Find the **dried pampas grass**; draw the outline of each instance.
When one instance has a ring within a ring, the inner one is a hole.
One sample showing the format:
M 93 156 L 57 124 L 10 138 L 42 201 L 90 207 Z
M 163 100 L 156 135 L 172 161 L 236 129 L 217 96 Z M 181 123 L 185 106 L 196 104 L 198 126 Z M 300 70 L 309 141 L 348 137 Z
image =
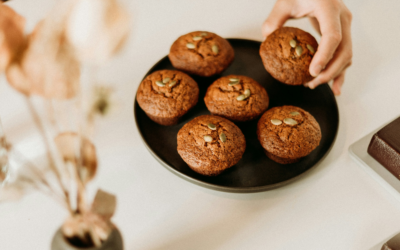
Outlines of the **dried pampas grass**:
M 78 240 L 87 247 L 100 245 L 106 240 L 113 228 L 111 218 L 115 212 L 116 202 L 115 196 L 99 190 L 91 204 L 86 194 L 86 186 L 96 175 L 98 164 L 96 149 L 90 138 L 95 117 L 105 115 L 110 111 L 111 88 L 99 86 L 92 78 L 89 82 L 94 92 L 92 99 L 84 100 L 81 81 L 81 68 L 96 68 L 119 51 L 126 40 L 129 32 L 129 14 L 114 0 L 65 0 L 49 15 L 37 25 L 31 34 L 24 36 L 25 20 L 10 8 L 0 3 L 0 71 L 5 71 L 9 84 L 25 96 L 26 103 L 45 146 L 46 160 L 38 164 L 26 159 L 23 154 L 9 145 L 0 125 L 0 200 L 18 198 L 33 189 L 41 191 L 53 197 L 67 209 L 70 215 L 62 227 L 63 234 L 71 241 Z M 60 130 L 58 118 L 62 115 L 53 112 L 50 119 L 56 133 L 50 135 L 32 100 L 33 95 L 43 97 L 49 112 L 54 109 L 53 102 L 71 103 L 71 110 L 77 110 L 78 122 L 76 131 Z M 11 171 L 9 165 L 19 166 Z M 90 102 L 87 108 L 83 107 L 85 102 Z

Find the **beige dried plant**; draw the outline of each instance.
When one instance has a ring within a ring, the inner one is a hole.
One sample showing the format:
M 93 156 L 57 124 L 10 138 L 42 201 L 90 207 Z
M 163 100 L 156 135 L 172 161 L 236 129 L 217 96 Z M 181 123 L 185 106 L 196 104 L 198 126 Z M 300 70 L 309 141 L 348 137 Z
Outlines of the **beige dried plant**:
M 107 239 L 113 227 L 111 220 L 115 210 L 116 202 L 115 196 L 99 190 L 91 203 L 86 194 L 87 184 L 95 177 L 98 166 L 96 147 L 92 141 L 94 121 L 97 115 L 105 115 L 110 109 L 111 88 L 99 86 L 93 75 L 88 81 L 94 91 L 92 99 L 85 99 L 82 93 L 81 68 L 91 68 L 91 64 L 97 67 L 108 59 L 120 49 L 125 41 L 129 32 L 129 16 L 116 0 L 65 0 L 46 18 L 39 22 L 31 34 L 25 36 L 23 31 L 25 20 L 9 7 L 0 3 L 0 72 L 5 72 L 10 85 L 22 94 L 45 146 L 45 159 L 39 165 L 26 157 L 8 142 L 0 124 L 0 200 L 17 198 L 32 189 L 42 191 L 59 201 L 70 213 L 62 228 L 64 235 L 73 242 L 77 240 L 88 246 L 99 246 Z M 60 102 L 68 106 L 68 111 L 76 109 L 77 117 L 76 130 L 60 130 L 65 125 L 55 107 Z M 50 118 L 51 131 L 45 125 L 45 121 L 32 100 L 34 95 L 42 98 Z M 84 11 L 90 9 L 90 13 L 83 20 Z M 85 21 L 77 31 L 77 21 Z M 91 101 L 89 105 L 84 104 Z M 88 110 L 83 108 L 89 106 Z
M 0 71 L 4 71 L 11 62 L 17 58 L 19 53 L 25 45 L 24 29 L 25 27 L 25 19 L 8 6 L 0 3 L 0 66 Z
M 67 13 L 63 13 L 54 19 L 54 14 L 49 16 L 37 24 L 34 30 L 26 39 L 25 46 L 20 52 L 18 56 L 7 68 L 6 74 L 9 84 L 17 90 L 26 95 L 38 95 L 45 98 L 66 99 L 73 98 L 77 93 L 79 88 L 80 72 L 80 64 L 75 57 L 70 44 L 67 41 L 65 35 L 65 27 L 68 17 Z
M 66 30 L 67 38 L 75 49 L 77 57 L 82 61 L 94 64 L 99 64 L 103 63 L 120 50 L 127 38 L 130 30 L 130 18 L 127 12 L 119 5 L 117 0 L 79 0 L 73 7 L 66 26 Z

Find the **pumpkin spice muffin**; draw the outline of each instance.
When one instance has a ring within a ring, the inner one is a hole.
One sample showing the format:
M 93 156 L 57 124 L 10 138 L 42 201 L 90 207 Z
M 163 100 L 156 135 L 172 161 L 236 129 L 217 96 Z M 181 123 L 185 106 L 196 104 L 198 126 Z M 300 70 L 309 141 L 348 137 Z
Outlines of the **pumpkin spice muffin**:
M 307 83 L 313 79 L 309 72 L 309 67 L 312 59 L 318 47 L 318 43 L 312 35 L 300 29 L 291 27 L 283 27 L 276 30 L 266 38 L 266 40 L 261 44 L 260 53 L 265 69 L 277 80 L 288 85 L 301 85 Z
M 173 44 L 170 49 L 169 58 L 172 64 L 176 69 L 184 71 L 188 73 L 206 77 L 219 74 L 230 65 L 234 58 L 234 50 L 227 40 L 211 32 L 198 31 L 189 33 L 178 38 Z
M 233 121 L 246 121 L 251 120 L 259 116 L 268 108 L 269 100 L 266 90 L 257 82 L 250 77 L 235 75 L 230 75 L 218 79 L 211 85 L 209 86 L 204 99 L 206 105 L 208 109 L 212 114 L 222 116 Z
M 237 163 L 241 159 L 246 147 L 245 137 L 241 131 L 233 122 L 221 117 L 210 115 L 204 115 L 195 118 L 191 121 L 184 125 L 178 133 L 177 138 L 178 152 L 182 158 L 189 166 L 192 170 L 200 174 L 208 176 L 216 176 Z
M 190 77 L 186 74 L 182 72 L 174 70 L 160 70 L 149 75 L 143 80 L 138 89 L 137 94 L 137 100 L 140 107 L 144 110 L 148 117 L 157 123 L 163 125 L 173 125 L 178 123 L 179 118 L 188 112 L 191 108 L 195 106 L 198 100 L 199 90 L 197 83 Z
M 258 138 L 268 157 L 272 160 L 281 164 L 287 164 L 296 162 L 309 154 L 319 145 L 321 138 L 321 132 L 319 124 L 312 115 L 299 107 L 291 106 L 274 107 L 263 114 L 258 123 L 257 132 Z

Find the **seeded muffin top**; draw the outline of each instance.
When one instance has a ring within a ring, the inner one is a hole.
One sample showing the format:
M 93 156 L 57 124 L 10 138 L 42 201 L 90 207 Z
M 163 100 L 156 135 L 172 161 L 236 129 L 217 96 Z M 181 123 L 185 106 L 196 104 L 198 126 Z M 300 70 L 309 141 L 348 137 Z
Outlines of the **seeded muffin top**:
M 211 32 L 199 31 L 189 33 L 178 38 L 173 44 L 170 49 L 169 58 L 173 66 L 177 69 L 184 71 L 188 73 L 206 77 L 221 73 L 225 69 L 226 69 L 233 60 L 234 56 L 234 50 L 227 40 Z
M 137 92 L 137 101 L 141 108 L 146 112 L 154 116 L 168 118 L 180 117 L 196 104 L 198 100 L 199 90 L 197 83 L 189 76 L 182 72 L 174 70 L 160 70 L 148 75 L 141 83 Z
M 301 85 L 307 83 L 313 79 L 309 72 L 309 66 L 314 55 L 318 47 L 318 43 L 312 35 L 300 29 L 291 27 L 283 27 L 276 30 L 266 38 L 266 40 L 261 44 L 260 53 L 263 63 L 266 69 L 274 78 L 283 83 L 290 85 Z
M 211 85 L 209 87 L 205 96 L 204 100 L 207 107 L 210 112 L 215 115 L 219 115 L 234 121 L 246 121 L 251 120 L 262 114 L 268 107 L 269 99 L 266 90 L 257 82 L 250 77 L 235 75 L 228 75 L 230 76 L 225 76 L 218 79 Z
M 201 174 L 212 176 L 219 174 L 224 170 L 236 164 L 241 159 L 246 147 L 245 137 L 241 131 L 233 122 L 221 117 L 209 115 L 204 115 L 195 118 L 183 126 L 179 132 L 177 137 L 178 145 L 177 149 L 179 154 L 188 165 L 195 171 Z
M 260 142 L 264 149 L 278 157 L 290 159 L 295 159 L 303 157 L 309 154 L 319 145 L 321 138 L 321 132 L 319 124 L 312 115 L 299 107 L 291 106 L 282 106 L 273 108 L 264 113 L 258 123 L 257 134 Z

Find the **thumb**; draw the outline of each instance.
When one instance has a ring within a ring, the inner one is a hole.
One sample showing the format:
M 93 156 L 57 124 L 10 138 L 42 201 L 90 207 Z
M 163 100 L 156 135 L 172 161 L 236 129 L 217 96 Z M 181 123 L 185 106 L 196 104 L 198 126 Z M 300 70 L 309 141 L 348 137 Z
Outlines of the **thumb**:
M 288 2 L 286 1 L 280 1 L 278 0 L 274 6 L 269 16 L 264 23 L 262 27 L 262 34 L 264 38 L 265 38 L 278 28 L 282 27 L 287 20 L 291 17 L 291 12 L 292 8 Z

